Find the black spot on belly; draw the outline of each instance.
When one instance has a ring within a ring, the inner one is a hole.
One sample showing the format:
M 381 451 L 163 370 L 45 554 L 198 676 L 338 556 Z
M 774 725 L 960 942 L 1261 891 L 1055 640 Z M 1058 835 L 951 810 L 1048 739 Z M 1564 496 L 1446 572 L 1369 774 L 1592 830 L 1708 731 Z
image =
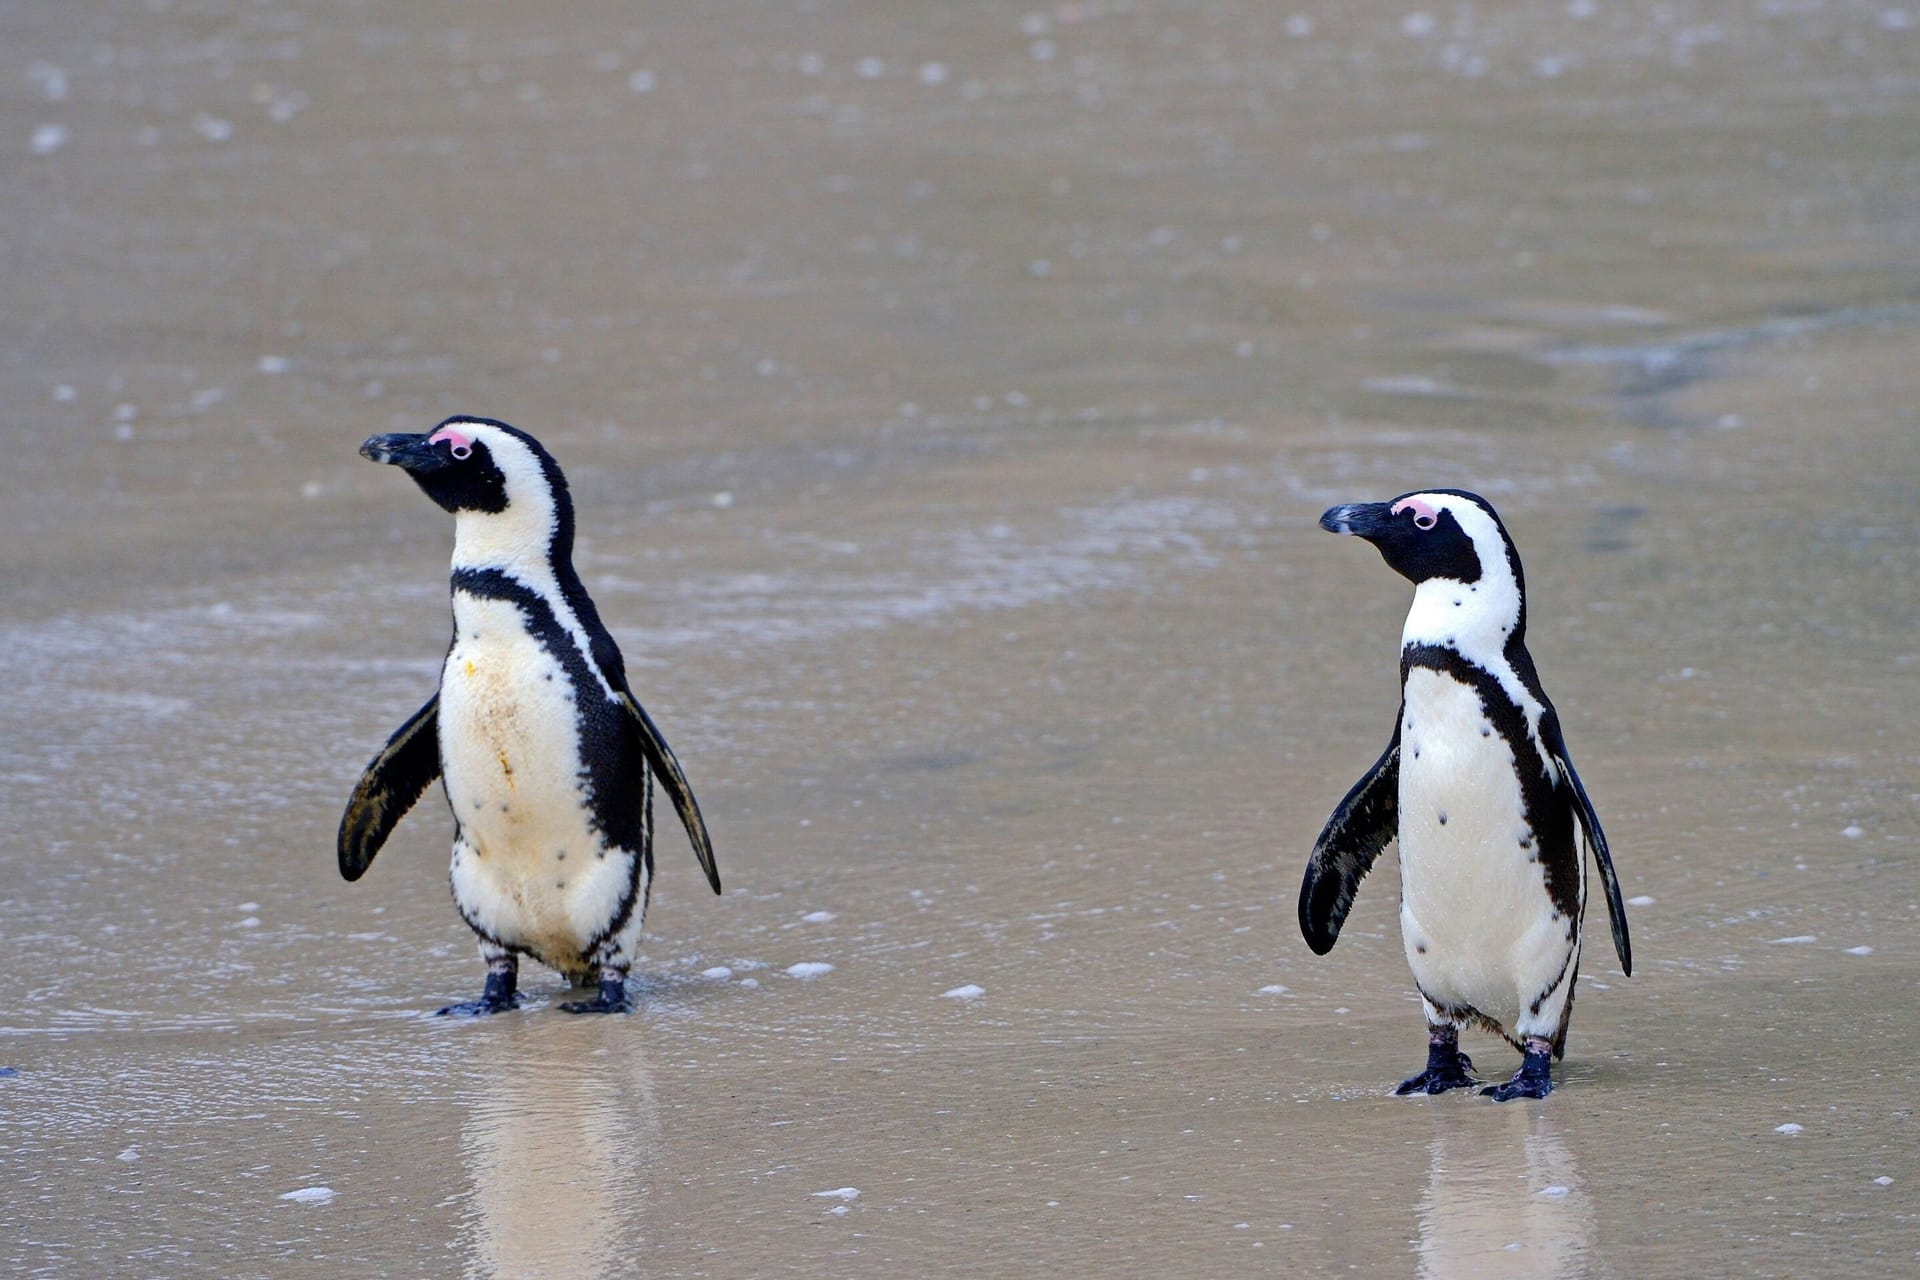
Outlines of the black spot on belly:
M 1440 825 L 1446 825 L 1448 820 L 1447 815 L 1443 812 L 1439 812 L 1438 819 Z
M 499 806 L 502 813 L 508 813 L 510 810 L 509 804 L 503 803 Z
M 1533 846 L 1533 842 L 1531 836 L 1521 836 L 1518 841 L 1519 848 L 1523 850 L 1530 850 Z
M 555 855 L 557 860 L 564 860 L 567 856 L 567 851 L 563 850 L 558 850 Z
M 603 849 L 596 852 L 596 859 L 604 860 L 606 856 L 606 851 Z
M 566 887 L 566 882 L 563 878 L 556 881 L 556 888 L 563 889 Z
M 1426 954 L 1427 950 L 1427 945 L 1424 942 L 1416 944 L 1416 952 L 1419 954 Z
M 1492 730 L 1490 725 L 1483 725 L 1481 729 L 1481 736 L 1484 738 L 1491 736 Z

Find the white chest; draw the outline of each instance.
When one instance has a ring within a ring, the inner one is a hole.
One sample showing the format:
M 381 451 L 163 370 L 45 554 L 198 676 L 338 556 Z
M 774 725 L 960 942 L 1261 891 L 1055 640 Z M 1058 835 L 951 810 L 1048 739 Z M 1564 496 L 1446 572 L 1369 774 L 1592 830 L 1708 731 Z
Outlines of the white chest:
M 464 833 L 487 854 L 510 858 L 522 845 L 544 852 L 555 840 L 581 842 L 586 832 L 586 790 L 579 750 L 574 689 L 559 661 L 525 630 L 519 610 L 512 603 L 455 594 L 455 636 L 441 679 L 439 734 L 448 795 Z
M 1494 729 L 1476 689 L 1443 672 L 1417 666 L 1409 671 L 1405 686 L 1400 767 L 1400 837 L 1404 853 L 1419 859 L 1430 850 L 1455 858 L 1473 858 L 1475 851 L 1501 837 L 1510 849 L 1524 833 L 1523 801 L 1510 746 Z
M 637 852 L 611 847 L 593 824 L 588 776 L 580 752 L 576 692 L 562 665 L 526 628 L 514 604 L 455 593 L 455 636 L 441 680 L 439 730 L 447 793 L 460 825 L 451 878 L 455 896 L 469 922 L 504 945 L 526 949 L 547 963 L 572 973 L 588 963 L 587 949 L 631 896 L 644 893 L 644 875 Z
M 1510 746 L 1487 719 L 1478 691 L 1447 674 L 1418 666 L 1409 672 L 1405 688 L 1399 783 L 1399 835 L 1402 872 L 1402 923 L 1410 961 L 1429 989 L 1482 1004 L 1511 1001 L 1514 954 L 1551 908 L 1534 833 L 1529 828 Z

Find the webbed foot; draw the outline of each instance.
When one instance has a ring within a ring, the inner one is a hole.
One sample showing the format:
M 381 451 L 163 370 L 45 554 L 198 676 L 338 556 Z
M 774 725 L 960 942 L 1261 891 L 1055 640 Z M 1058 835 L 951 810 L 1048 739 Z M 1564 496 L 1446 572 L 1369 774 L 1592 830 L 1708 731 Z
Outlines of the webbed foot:
M 1502 1102 L 1520 1098 L 1545 1098 L 1553 1088 L 1550 1070 L 1551 1042 L 1537 1037 L 1529 1037 L 1520 1069 L 1506 1082 L 1488 1086 L 1481 1090 L 1482 1095 Z
M 1428 1067 L 1420 1073 L 1401 1082 L 1394 1090 L 1398 1097 L 1417 1093 L 1438 1094 L 1457 1088 L 1470 1087 L 1477 1083 L 1471 1075 L 1472 1063 L 1467 1055 L 1455 1050 L 1450 1061 L 1439 1061 L 1430 1053 Z
M 558 1007 L 564 1012 L 572 1014 L 592 1014 L 625 1013 L 631 1010 L 624 975 L 604 975 L 599 979 L 597 996 L 592 1000 L 563 1002 Z
M 1429 1055 L 1426 1067 L 1422 1072 L 1401 1082 L 1395 1089 L 1396 1097 L 1419 1093 L 1440 1094 L 1453 1089 L 1473 1086 L 1476 1082 L 1471 1075 L 1472 1064 L 1467 1055 L 1459 1051 L 1457 1045 L 1458 1030 L 1451 1026 L 1429 1027 Z
M 478 1017 L 509 1011 L 520 1007 L 517 992 L 517 974 L 514 970 L 494 969 L 487 976 L 482 995 L 479 999 L 447 1006 L 437 1010 L 439 1016 Z

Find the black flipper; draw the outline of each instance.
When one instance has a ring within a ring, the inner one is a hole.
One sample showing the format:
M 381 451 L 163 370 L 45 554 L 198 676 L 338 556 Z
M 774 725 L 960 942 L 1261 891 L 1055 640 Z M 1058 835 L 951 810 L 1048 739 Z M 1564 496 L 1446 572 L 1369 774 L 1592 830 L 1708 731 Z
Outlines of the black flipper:
M 715 894 L 722 893 L 721 881 L 704 818 L 678 760 L 657 727 L 630 692 L 622 689 L 620 697 L 639 745 L 664 789 L 671 798 L 685 828 L 701 866 Z
M 1325 954 L 1333 948 L 1361 881 L 1383 849 L 1397 835 L 1400 716 L 1396 715 L 1394 731 L 1387 749 L 1370 770 L 1352 787 L 1325 825 L 1310 856 L 1301 888 L 1298 912 L 1302 934 L 1315 954 Z
M 362 877 L 398 822 L 441 773 L 437 726 L 437 693 L 397 729 L 363 773 L 344 811 L 337 838 L 338 865 L 343 877 L 350 882 Z
M 1556 767 L 1570 786 L 1575 811 L 1602 878 L 1608 905 L 1613 942 L 1624 973 L 1631 975 L 1631 948 L 1624 903 L 1605 837 L 1594 810 L 1567 752 L 1556 716 L 1549 715 L 1542 718 L 1540 729 L 1541 737 Z

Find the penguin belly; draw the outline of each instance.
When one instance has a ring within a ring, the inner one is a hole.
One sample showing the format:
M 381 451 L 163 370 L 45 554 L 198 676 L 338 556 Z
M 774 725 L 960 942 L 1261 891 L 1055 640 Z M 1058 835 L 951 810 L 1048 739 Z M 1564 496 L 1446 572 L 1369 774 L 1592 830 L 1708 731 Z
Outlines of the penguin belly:
M 1578 934 L 1557 917 L 1548 893 L 1538 838 L 1529 826 L 1512 749 L 1486 716 L 1479 692 L 1444 672 L 1415 667 L 1405 683 L 1399 786 L 1399 836 L 1402 879 L 1401 924 L 1407 958 L 1423 994 L 1436 1006 L 1470 1019 L 1475 1015 L 1511 1040 L 1523 1006 L 1564 973 Z
M 520 610 L 510 602 L 456 595 L 455 637 L 442 675 L 439 732 L 446 790 L 459 827 L 450 877 L 457 905 L 474 930 L 499 945 L 528 954 L 571 977 L 584 976 L 594 962 L 591 953 L 643 885 L 636 854 L 609 844 L 593 820 L 589 775 L 581 756 L 581 696 L 561 662 L 526 628 Z

